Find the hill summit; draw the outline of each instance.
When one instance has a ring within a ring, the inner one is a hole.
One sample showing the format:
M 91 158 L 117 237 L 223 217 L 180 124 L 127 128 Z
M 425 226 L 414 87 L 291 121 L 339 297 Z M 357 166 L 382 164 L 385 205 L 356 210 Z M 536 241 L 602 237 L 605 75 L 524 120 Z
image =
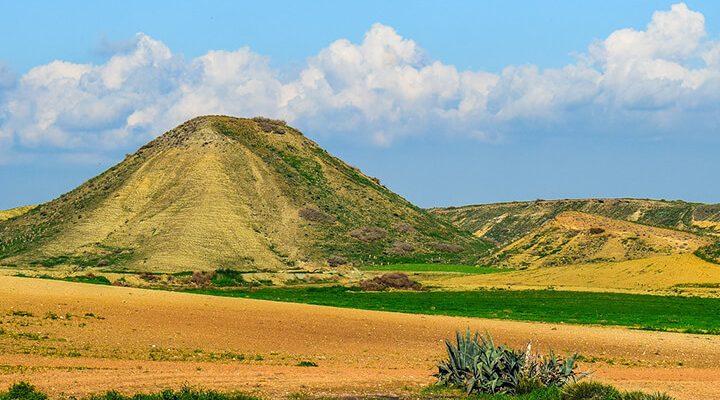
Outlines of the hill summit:
M 297 130 L 280 121 L 263 118 L 245 119 L 222 116 L 203 116 L 188 121 L 155 139 L 105 172 L 57 199 L 0 222 L 0 265 L 53 267 L 62 265 L 78 267 L 101 267 L 113 270 L 164 272 L 212 270 L 224 268 L 247 271 L 275 271 L 296 268 L 324 268 L 348 264 L 402 261 L 475 262 L 489 247 L 486 243 L 410 203 L 360 171 L 335 158 Z

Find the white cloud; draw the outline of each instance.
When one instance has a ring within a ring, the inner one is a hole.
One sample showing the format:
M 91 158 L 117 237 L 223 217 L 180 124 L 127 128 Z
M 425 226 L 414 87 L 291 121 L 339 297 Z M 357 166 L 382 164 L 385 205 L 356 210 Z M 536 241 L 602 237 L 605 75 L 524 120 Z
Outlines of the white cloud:
M 15 75 L 6 64 L 0 61 L 0 90 L 10 87 L 15 83 L 16 79 Z
M 37 67 L 17 78 L 0 64 L 0 147 L 8 154 L 12 146 L 24 149 L 55 147 L 85 155 L 141 143 L 187 119 L 201 114 L 264 115 L 283 118 L 316 134 L 348 134 L 386 147 L 403 136 L 449 133 L 487 140 L 533 130 L 551 130 L 558 134 L 583 131 L 610 132 L 628 125 L 639 131 L 668 134 L 693 126 L 710 135 L 718 129 L 715 113 L 720 100 L 720 42 L 707 37 L 703 15 L 679 3 L 667 11 L 656 12 L 645 30 L 621 29 L 596 42 L 575 63 L 556 69 L 542 69 L 533 65 L 509 66 L 498 74 L 483 71 L 459 70 L 454 66 L 428 57 L 416 42 L 402 37 L 391 27 L 375 23 L 359 44 L 340 38 L 308 60 L 295 76 L 285 77 L 271 68 L 269 59 L 244 48 L 233 51 L 212 51 L 190 61 L 176 55 L 161 42 L 141 33 L 118 49 L 106 63 L 97 65 L 56 61 Z

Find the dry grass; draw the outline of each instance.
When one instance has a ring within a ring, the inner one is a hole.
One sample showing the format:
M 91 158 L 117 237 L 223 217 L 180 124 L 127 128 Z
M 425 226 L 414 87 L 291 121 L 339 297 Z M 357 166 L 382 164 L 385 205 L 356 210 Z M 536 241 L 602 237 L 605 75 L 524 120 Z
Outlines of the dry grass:
M 442 277 L 422 281 L 424 285 L 440 286 L 447 289 L 458 290 L 466 290 L 481 287 L 489 288 L 493 287 L 523 289 L 531 288 L 540 289 L 551 287 L 559 290 L 622 291 L 649 293 L 656 292 L 694 294 L 713 296 L 720 296 L 720 266 L 702 260 L 692 254 L 686 253 L 617 262 L 608 262 L 539 268 L 496 274 L 455 277 Z
M 500 250 L 492 259 L 493 264 L 508 267 L 537 267 L 631 260 L 663 255 L 680 254 L 691 252 L 702 246 L 711 243 L 710 239 L 685 232 L 633 223 L 580 212 L 563 212 L 547 223 Z
M 0 221 L 23 215 L 37 206 L 22 206 L 6 210 L 0 211 Z
M 352 262 L 373 257 L 393 257 L 386 250 L 397 240 L 409 241 L 422 252 L 431 253 L 423 244 L 440 235 L 478 248 L 488 248 L 467 234 L 419 209 L 332 156 L 294 129 L 281 124 L 285 134 L 268 133 L 257 121 L 226 117 L 201 117 L 188 122 L 153 141 L 115 167 L 57 200 L 40 206 L 36 213 L 0 224 L 0 255 L 3 264 L 23 266 L 31 265 L 97 267 L 162 272 L 232 268 L 241 270 L 274 271 L 293 268 L 313 270 L 325 266 L 329 256 L 341 256 Z M 349 232 L 361 232 L 358 241 Z M 280 124 L 261 119 L 262 124 Z

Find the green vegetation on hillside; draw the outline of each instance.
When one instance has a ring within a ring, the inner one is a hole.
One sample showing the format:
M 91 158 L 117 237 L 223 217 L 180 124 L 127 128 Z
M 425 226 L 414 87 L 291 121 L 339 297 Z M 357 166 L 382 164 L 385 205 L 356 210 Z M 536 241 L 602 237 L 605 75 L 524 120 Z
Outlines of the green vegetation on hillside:
M 705 204 L 675 201 L 637 199 L 573 199 L 569 200 L 540 200 L 525 202 L 515 202 L 432 209 L 431 211 L 448 219 L 457 226 L 470 232 L 482 231 L 481 236 L 502 246 L 506 245 L 533 231 L 563 212 L 570 211 L 577 211 L 625 221 L 658 227 L 682 230 L 698 234 L 717 233 L 714 229 L 697 224 L 696 221 L 720 223 L 720 204 Z
M 676 331 L 680 332 L 720 334 L 720 299 L 609 293 L 557 291 L 552 290 L 536 291 L 485 290 L 469 291 L 435 291 L 419 292 L 401 291 L 379 292 L 363 292 L 343 287 L 329 287 L 291 288 L 266 288 L 247 290 L 190 289 L 186 292 L 203 294 L 333 306 L 338 307 L 435 315 L 441 315 L 578 324 L 617 325 L 640 329 Z
M 16 217 L 0 222 L 0 264 L 49 268 L 65 266 L 85 268 L 99 267 L 114 271 L 173 272 L 190 269 L 208 271 L 222 269 L 273 271 L 308 265 L 312 268 L 335 267 L 346 264 L 427 263 L 474 264 L 493 247 L 447 221 L 413 205 L 372 178 L 336 158 L 284 122 L 265 118 L 245 119 L 220 116 L 205 116 L 193 119 L 158 137 L 118 164 L 72 191 Z
M 695 251 L 695 255 L 704 260 L 713 263 L 720 264 L 720 240 L 709 245 L 702 247 Z

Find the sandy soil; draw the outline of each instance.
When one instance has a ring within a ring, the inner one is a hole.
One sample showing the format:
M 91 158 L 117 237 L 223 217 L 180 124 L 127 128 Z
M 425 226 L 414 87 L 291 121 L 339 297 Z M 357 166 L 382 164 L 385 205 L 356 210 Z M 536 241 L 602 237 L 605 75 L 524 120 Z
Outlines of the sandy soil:
M 206 296 L 9 277 L 0 278 L 0 367 L 0 388 L 25 378 L 55 396 L 62 394 L 83 395 L 113 388 L 126 392 L 148 391 L 188 384 L 223 390 L 240 390 L 277 398 L 300 392 L 319 394 L 406 394 L 432 382 L 435 362 L 443 355 L 442 339 L 465 327 L 491 332 L 497 341 L 519 346 L 532 339 L 541 350 L 550 347 L 561 353 L 578 352 L 591 362 L 584 362 L 581 369 L 594 371 L 593 377 L 629 389 L 664 390 L 680 399 L 720 398 L 720 337 L 626 330 L 618 328 L 575 326 L 401 314 Z M 316 362 L 319 367 L 295 367 L 302 360 Z

